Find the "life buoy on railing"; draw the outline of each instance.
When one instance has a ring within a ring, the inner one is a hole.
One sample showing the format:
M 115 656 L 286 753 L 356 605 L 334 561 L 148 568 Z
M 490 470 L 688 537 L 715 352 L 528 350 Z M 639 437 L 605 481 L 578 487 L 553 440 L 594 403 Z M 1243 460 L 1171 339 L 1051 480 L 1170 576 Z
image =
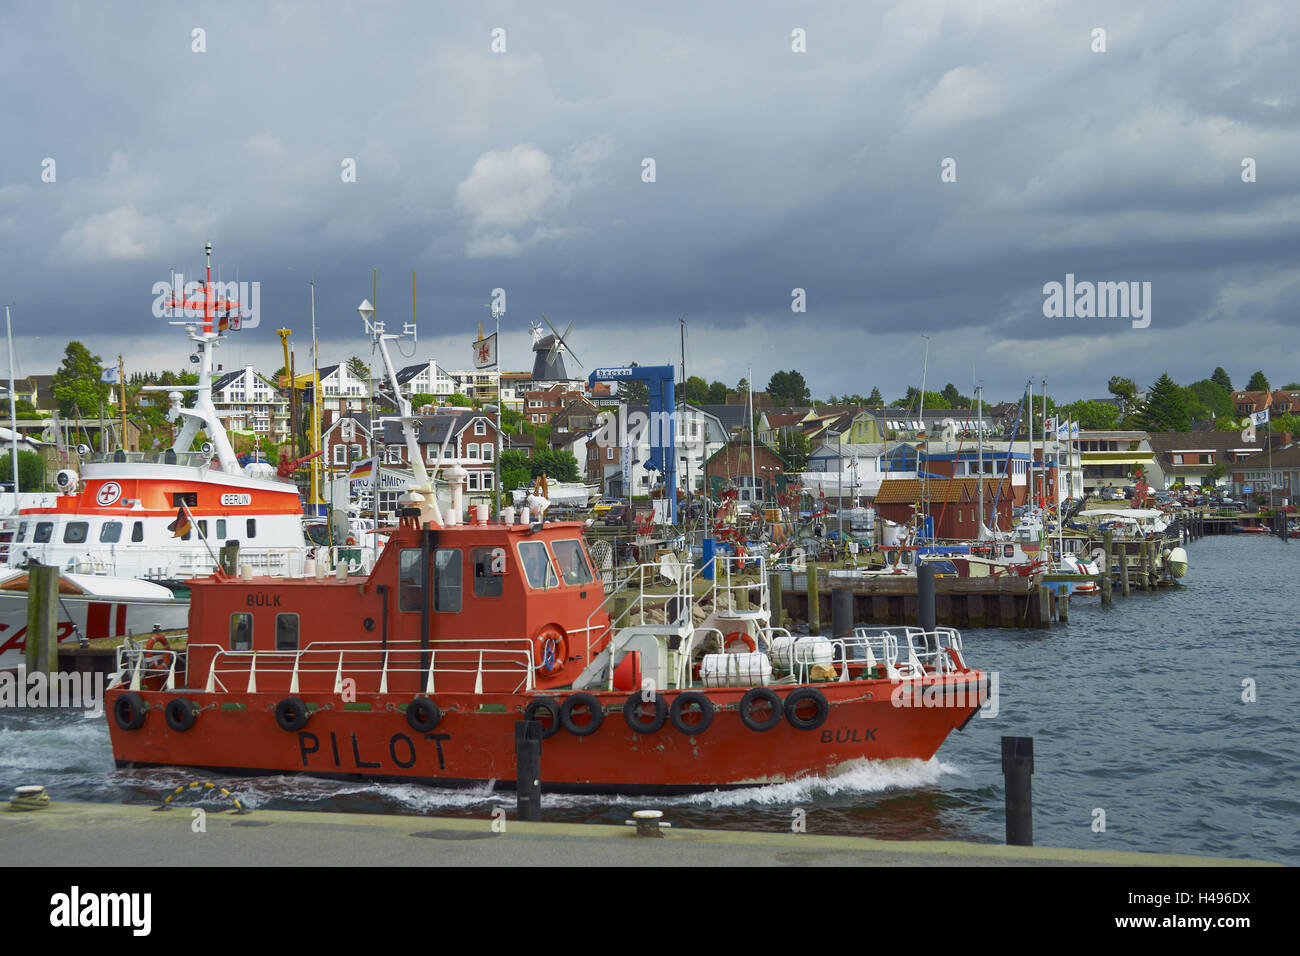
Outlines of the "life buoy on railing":
M 756 653 L 758 649 L 756 640 L 746 632 L 742 631 L 737 631 L 726 635 L 723 641 L 723 653 L 730 653 L 730 649 L 734 644 L 741 643 L 746 645 L 750 653 Z
M 346 539 L 346 546 L 355 546 L 357 542 L 354 536 L 349 535 Z
M 168 666 L 168 655 L 159 653 L 151 656 L 147 653 L 157 646 L 161 646 L 162 650 L 168 652 L 172 651 L 168 640 L 162 633 L 154 633 L 145 645 L 145 657 L 144 664 L 147 669 L 162 669 Z
M 545 677 L 555 676 L 564 668 L 568 656 L 567 639 L 565 633 L 558 625 L 547 624 L 533 637 L 535 668 Z

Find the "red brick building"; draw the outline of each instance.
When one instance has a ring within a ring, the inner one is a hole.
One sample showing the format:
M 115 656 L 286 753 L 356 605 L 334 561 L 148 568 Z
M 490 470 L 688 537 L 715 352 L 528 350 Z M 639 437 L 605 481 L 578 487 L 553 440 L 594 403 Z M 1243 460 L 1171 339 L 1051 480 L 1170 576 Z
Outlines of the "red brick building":
M 911 523 L 917 510 L 922 510 L 921 501 L 927 499 L 934 522 L 934 533 L 937 538 L 962 540 L 978 538 L 979 477 L 961 477 L 948 480 L 930 479 L 927 490 L 920 479 L 885 479 L 875 499 L 875 508 L 884 519 L 901 524 Z M 1008 528 L 1013 525 L 1011 496 L 1004 491 L 999 500 L 997 493 L 997 481 L 984 481 L 984 521 L 992 527 L 995 499 L 997 503 L 998 527 Z

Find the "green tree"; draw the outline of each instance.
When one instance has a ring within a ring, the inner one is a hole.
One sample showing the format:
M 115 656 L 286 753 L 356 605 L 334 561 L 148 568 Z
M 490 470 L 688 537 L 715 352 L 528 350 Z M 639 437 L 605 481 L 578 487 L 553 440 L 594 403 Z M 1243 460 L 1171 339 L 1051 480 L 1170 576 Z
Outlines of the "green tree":
M 1147 400 L 1138 417 L 1141 427 L 1148 431 L 1170 431 L 1181 432 L 1190 430 L 1190 418 L 1182 391 L 1167 374 L 1163 374 L 1152 386 Z
M 435 404 L 436 400 L 435 396 L 429 393 L 417 393 L 411 396 L 411 403 L 412 409 L 419 409 L 423 407 Z
M 1194 383 L 1183 390 L 1189 412 L 1193 418 L 1203 419 L 1235 415 L 1235 409 L 1232 402 L 1230 390 L 1211 379 L 1205 379 Z
M 110 396 L 110 386 L 99 381 L 103 370 L 101 356 L 91 354 L 83 344 L 77 341 L 70 341 L 65 350 L 65 355 L 60 367 L 53 376 L 52 391 L 61 414 L 71 417 L 77 414 L 84 416 L 98 415 L 101 403 L 106 403 Z
M 1221 417 L 1215 420 L 1214 427 L 1214 431 L 1225 432 L 1229 432 L 1238 431 L 1241 427 L 1238 421 L 1234 418 L 1225 417 Z
M 873 406 L 880 406 L 884 404 L 882 396 L 878 387 L 873 387 L 873 388 L 867 400 L 867 404 Z
M 715 405 L 725 405 L 728 392 L 727 386 L 720 381 L 714 381 L 709 385 L 708 404 Z
M 36 452 L 21 449 L 18 454 L 18 471 L 19 491 L 30 492 L 43 491 L 46 487 L 46 464 L 44 458 Z M 0 459 L 0 481 L 7 486 L 13 482 L 12 455 L 7 452 Z
M 703 378 L 696 376 L 690 376 L 682 387 L 682 400 L 695 405 L 708 404 L 709 400 L 709 385 Z
M 1114 376 L 1109 381 L 1107 390 L 1121 402 L 1119 413 L 1120 418 L 1126 418 L 1137 403 L 1137 387 L 1135 382 L 1131 379 L 1118 376 Z
M 808 405 L 811 401 L 810 391 L 802 374 L 795 370 L 775 372 L 771 377 L 766 390 L 769 396 L 779 405 Z
M 535 478 L 543 474 L 547 475 L 549 480 L 567 482 L 575 482 L 579 480 L 578 465 L 576 458 L 571 452 L 538 446 L 529 462 L 531 476 Z
M 1233 389 L 1231 378 L 1223 367 L 1216 367 L 1209 380 L 1222 387 L 1230 393 Z
M 503 452 L 500 457 L 499 465 L 501 473 L 502 488 L 507 491 L 525 487 L 528 485 L 532 476 L 529 459 L 523 451 L 511 449 Z
M 1300 390 L 1300 383 L 1293 382 L 1283 386 L 1283 389 L 1289 391 L 1296 390 Z
M 473 401 L 467 396 L 461 393 L 453 393 L 448 399 L 448 404 L 458 407 L 473 407 Z
M 1104 402 L 1088 400 L 1081 400 L 1061 408 L 1063 412 L 1068 416 L 1070 420 L 1078 422 L 1080 428 L 1090 430 L 1103 430 L 1114 429 L 1118 421 L 1118 410 L 1114 405 Z
M 1251 377 L 1246 391 L 1271 391 L 1268 380 L 1261 370 L 1254 373 Z
M 353 356 L 347 360 L 346 366 L 349 374 L 353 377 L 363 382 L 370 382 L 371 370 L 368 364 L 359 356 Z

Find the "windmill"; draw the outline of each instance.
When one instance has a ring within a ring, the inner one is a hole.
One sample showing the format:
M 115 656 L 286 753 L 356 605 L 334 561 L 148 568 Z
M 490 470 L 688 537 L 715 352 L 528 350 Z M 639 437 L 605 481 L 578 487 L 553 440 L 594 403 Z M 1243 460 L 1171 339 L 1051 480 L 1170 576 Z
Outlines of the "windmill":
M 548 362 L 553 361 L 557 353 L 570 355 L 581 368 L 582 363 L 568 345 L 566 339 L 573 329 L 574 321 L 570 321 L 564 333 L 560 334 L 550 322 L 547 316 L 543 313 L 542 317 L 553 334 L 553 340 L 548 357 Z
M 542 315 L 543 322 L 550 328 L 551 334 L 546 335 L 541 324 L 534 322 L 529 325 L 533 340 L 532 346 L 535 357 L 532 381 L 537 382 L 563 382 L 573 380 L 565 367 L 563 358 L 565 354 L 571 356 L 578 365 L 582 364 L 565 340 L 572 331 L 574 322 L 570 322 L 564 333 L 559 333 L 546 316 Z

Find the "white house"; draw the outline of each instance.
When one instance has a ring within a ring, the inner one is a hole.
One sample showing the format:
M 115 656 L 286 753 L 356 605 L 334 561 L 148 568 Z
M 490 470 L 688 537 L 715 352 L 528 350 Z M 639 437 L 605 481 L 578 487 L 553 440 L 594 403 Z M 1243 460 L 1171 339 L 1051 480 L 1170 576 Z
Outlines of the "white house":
M 397 371 L 397 379 L 403 394 L 409 399 L 418 394 L 429 394 L 440 400 L 450 396 L 456 391 L 454 382 L 449 374 L 437 365 L 436 361 L 430 359 L 428 362 L 406 366 Z
M 254 371 L 251 365 L 242 369 L 225 373 L 212 385 L 212 401 L 218 417 L 228 431 L 252 432 L 260 436 L 266 436 L 277 442 L 286 440 L 289 433 L 289 404 L 272 383 Z

